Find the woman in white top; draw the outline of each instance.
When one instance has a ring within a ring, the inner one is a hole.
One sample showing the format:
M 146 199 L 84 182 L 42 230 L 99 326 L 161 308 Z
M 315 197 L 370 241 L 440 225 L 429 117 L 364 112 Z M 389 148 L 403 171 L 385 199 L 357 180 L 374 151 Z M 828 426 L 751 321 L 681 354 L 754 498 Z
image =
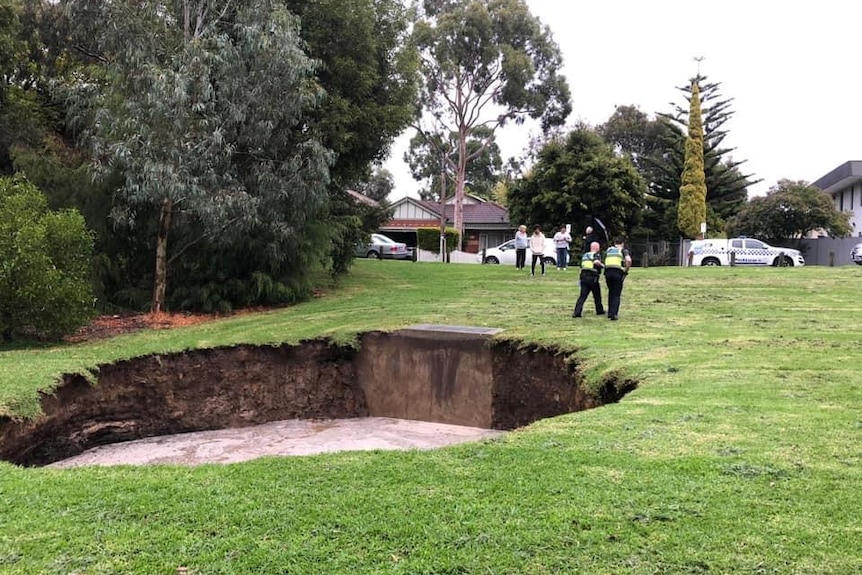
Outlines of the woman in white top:
M 539 226 L 536 226 L 532 234 L 529 239 L 529 247 L 532 253 L 531 275 L 535 276 L 536 261 L 539 261 L 541 265 L 541 275 L 545 275 L 544 251 L 545 247 L 545 237 Z

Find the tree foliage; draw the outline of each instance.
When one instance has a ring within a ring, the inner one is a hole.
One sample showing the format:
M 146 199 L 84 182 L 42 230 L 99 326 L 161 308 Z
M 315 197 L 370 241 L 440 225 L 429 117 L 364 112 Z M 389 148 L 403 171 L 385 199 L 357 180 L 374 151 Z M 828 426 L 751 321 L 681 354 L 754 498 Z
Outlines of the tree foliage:
M 803 181 L 784 180 L 780 181 L 768 191 L 766 195 L 753 198 L 728 223 L 728 232 L 734 235 L 744 235 L 774 239 L 800 239 L 810 232 L 816 230 L 823 230 L 832 236 L 841 237 L 850 235 L 849 214 L 837 210 L 831 197 L 818 188 Z
M 366 178 L 369 165 L 383 161 L 388 155 L 391 144 L 410 124 L 415 114 L 418 86 L 418 58 L 415 49 L 408 40 L 410 15 L 405 3 L 398 0 L 284 0 L 285 7 L 300 17 L 302 37 L 309 55 L 318 62 L 317 79 L 327 96 L 315 109 L 308 112 L 309 122 L 325 146 L 334 152 L 335 160 L 330 170 L 333 186 L 340 189 L 353 187 Z
M 514 183 L 508 193 L 508 204 L 511 221 L 525 223 L 529 227 L 540 225 L 546 230 L 555 229 L 562 224 L 571 223 L 576 226 L 595 217 L 600 218 L 614 235 L 627 235 L 638 222 L 643 205 L 643 197 L 646 190 L 645 183 L 629 159 L 617 156 L 606 142 L 594 130 L 581 126 L 572 131 L 563 139 L 551 139 L 540 149 L 537 159 L 530 172 L 522 179 Z
M 455 175 L 454 196 L 454 226 L 463 233 L 463 201 L 467 180 L 467 165 L 481 154 L 481 149 L 469 152 L 468 141 L 476 128 L 485 127 L 493 133 L 510 121 L 521 122 L 528 118 L 540 119 L 544 128 L 561 125 L 571 110 L 568 84 L 558 72 L 562 64 L 560 50 L 553 40 L 550 29 L 533 16 L 524 0 L 423 0 L 421 18 L 415 27 L 414 39 L 419 50 L 424 81 L 421 93 L 422 112 L 432 128 L 417 127 L 432 145 L 434 134 L 456 133 L 458 137 L 452 169 Z
M 692 83 L 689 119 L 689 130 L 685 148 L 685 162 L 681 178 L 680 197 L 678 212 L 678 226 L 682 234 L 690 238 L 697 237 L 700 233 L 701 223 L 706 223 L 706 202 L 707 190 L 704 169 L 703 134 L 699 93 L 697 81 L 693 79 Z
M 426 182 L 426 186 L 419 191 L 421 198 L 427 200 L 439 200 L 441 191 L 441 173 L 445 178 L 447 197 L 451 196 L 458 175 L 452 169 L 457 165 L 458 133 L 450 133 L 446 141 L 437 136 L 428 137 L 422 134 L 417 134 L 411 139 L 408 151 L 403 155 L 415 180 Z M 499 147 L 496 143 L 494 133 L 487 127 L 481 126 L 474 129 L 467 142 L 467 151 L 473 158 L 466 168 L 465 181 L 465 192 L 487 199 L 492 197 L 494 187 L 499 179 L 503 163 Z
M 321 254 L 327 243 L 311 244 L 311 229 L 325 202 L 330 155 L 306 128 L 306 113 L 319 103 L 324 94 L 314 80 L 315 64 L 304 54 L 296 17 L 274 3 L 258 0 L 238 4 L 227 1 L 180 1 L 169 3 L 149 0 L 133 5 L 93 0 L 67 0 L 67 10 L 81 42 L 89 41 L 87 51 L 100 56 L 103 82 L 79 84 L 74 100 L 79 117 L 92 117 L 89 134 L 102 172 L 120 167 L 125 180 L 118 193 L 116 217 L 133 224 L 139 212 L 154 208 L 159 211 L 153 298 L 154 310 L 164 305 L 168 262 L 199 241 L 219 246 L 245 242 L 250 236 L 265 242 L 258 247 L 275 257 L 265 258 L 282 270 L 291 253 Z M 185 245 L 168 254 L 168 232 L 178 227 L 197 232 Z M 294 271 L 302 274 L 309 267 L 296 265 Z
M 380 203 L 386 202 L 388 197 L 392 192 L 394 188 L 394 179 L 392 173 L 384 168 L 376 167 L 371 173 L 366 181 L 360 183 L 357 187 L 357 191 L 369 198 Z
M 4 177 L 0 179 L 0 338 L 9 339 L 17 334 L 26 333 L 50 337 L 58 337 L 73 331 L 85 323 L 94 311 L 94 300 L 89 278 L 89 267 L 93 241 L 80 214 L 73 210 L 53 212 L 49 210 L 46 199 L 36 187 L 23 179 Z

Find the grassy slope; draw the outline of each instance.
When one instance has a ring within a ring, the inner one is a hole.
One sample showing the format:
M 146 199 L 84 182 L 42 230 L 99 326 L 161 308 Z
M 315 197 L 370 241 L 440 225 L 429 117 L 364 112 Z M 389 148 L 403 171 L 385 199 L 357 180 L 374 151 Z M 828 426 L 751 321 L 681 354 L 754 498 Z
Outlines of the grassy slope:
M 504 336 L 560 346 L 576 352 L 593 379 L 608 369 L 621 368 L 643 380 L 640 388 L 617 405 L 547 420 L 499 440 L 429 452 L 335 454 L 195 468 L 20 469 L 0 463 L 0 573 L 172 573 L 185 566 L 189 573 L 533 573 L 662 573 L 845 574 L 862 572 L 862 505 L 857 494 L 862 474 L 862 355 L 857 303 L 861 269 L 636 269 L 627 284 L 619 323 L 588 315 L 577 322 L 569 317 L 576 291 L 573 271 L 531 280 L 509 268 L 363 261 L 341 289 L 303 306 L 173 331 L 134 335 L 96 345 L 0 352 L 0 409 L 25 415 L 34 411 L 34 390 L 61 372 L 138 354 L 244 342 L 294 341 L 323 335 L 347 342 L 356 332 L 430 322 L 505 327 Z

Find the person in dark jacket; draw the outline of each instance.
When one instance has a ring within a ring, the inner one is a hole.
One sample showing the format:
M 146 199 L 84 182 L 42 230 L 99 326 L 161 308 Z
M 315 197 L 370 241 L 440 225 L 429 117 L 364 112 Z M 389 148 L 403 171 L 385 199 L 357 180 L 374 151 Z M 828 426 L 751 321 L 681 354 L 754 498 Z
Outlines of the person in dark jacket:
M 580 285 L 580 293 L 572 315 L 573 318 L 580 318 L 582 315 L 583 307 L 589 295 L 593 295 L 594 302 L 597 315 L 604 315 L 605 311 L 602 304 L 602 299 L 599 279 L 603 265 L 600 254 L 600 243 L 593 241 L 590 246 L 590 250 L 584 253 L 581 258 Z

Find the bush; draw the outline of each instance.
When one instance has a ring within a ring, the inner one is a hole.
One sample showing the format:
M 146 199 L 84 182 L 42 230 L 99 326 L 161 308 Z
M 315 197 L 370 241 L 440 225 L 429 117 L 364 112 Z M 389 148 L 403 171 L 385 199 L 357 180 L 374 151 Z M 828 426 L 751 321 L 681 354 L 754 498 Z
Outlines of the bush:
M 73 331 L 88 321 L 95 311 L 92 286 L 89 280 L 89 265 L 93 250 L 93 238 L 86 228 L 83 217 L 76 210 L 50 211 L 45 197 L 36 187 L 22 178 L 0 178 L 0 337 L 6 341 L 21 333 L 46 338 L 57 338 Z
M 432 228 L 417 228 L 417 247 L 423 250 L 430 251 L 434 253 L 439 253 L 440 233 L 439 227 Z M 459 234 L 454 228 L 446 228 L 445 234 L 446 236 L 446 245 L 447 253 L 451 253 L 457 245 Z

